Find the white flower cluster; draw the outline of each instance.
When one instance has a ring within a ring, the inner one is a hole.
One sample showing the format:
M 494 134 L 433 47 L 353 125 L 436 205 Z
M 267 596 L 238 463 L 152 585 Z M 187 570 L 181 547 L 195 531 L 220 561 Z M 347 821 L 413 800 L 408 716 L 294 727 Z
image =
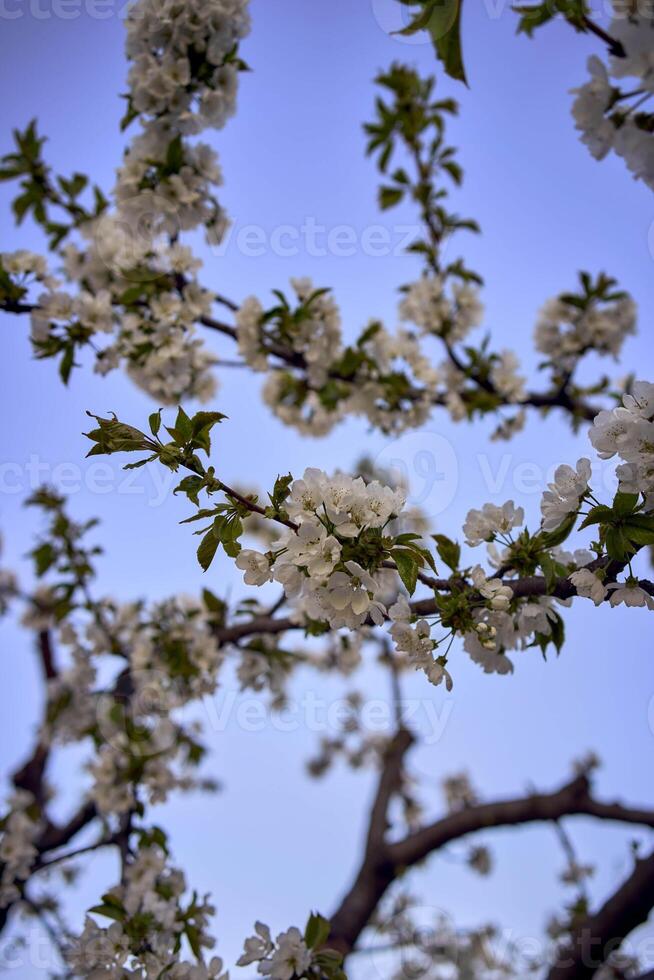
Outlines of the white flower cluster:
M 201 899 L 195 894 L 185 907 L 182 900 L 187 885 L 182 871 L 167 867 L 165 854 L 159 847 L 149 846 L 141 849 L 125 869 L 123 882 L 104 896 L 102 908 L 113 921 L 106 927 L 99 926 L 95 920 L 88 916 L 82 933 L 72 944 L 68 952 L 68 963 L 75 975 L 92 980 L 126 977 L 142 980 L 165 975 L 173 980 L 227 980 L 221 959 L 215 957 L 206 965 L 202 958 L 202 950 L 212 948 L 214 941 L 207 931 L 208 922 L 214 911 L 207 898 Z M 194 938 L 195 962 L 182 960 L 180 952 L 183 938 L 190 933 Z M 94 913 L 102 915 L 97 908 Z
M 71 327 L 78 323 L 92 334 L 99 332 L 111 333 L 114 326 L 114 317 L 111 294 L 105 290 L 101 290 L 94 294 L 83 290 L 76 297 L 62 291 L 55 291 L 43 294 L 39 297 L 38 306 L 33 312 L 31 317 L 32 339 L 37 350 L 48 341 L 54 324 L 60 328 L 64 325 Z
M 151 803 L 163 801 L 174 788 L 190 788 L 195 782 L 188 773 L 186 753 L 190 735 L 175 718 L 174 712 L 198 697 L 214 692 L 223 657 L 205 613 L 195 604 L 181 598 L 160 603 L 147 612 L 137 603 L 125 605 L 103 604 L 100 608 L 100 625 L 94 620 L 84 628 L 67 621 L 58 630 L 59 647 L 68 654 L 69 664 L 48 684 L 48 710 L 41 737 L 46 744 L 64 744 L 89 738 L 101 744 L 87 767 L 93 781 L 89 794 L 102 814 L 123 813 L 134 805 L 136 783 L 145 790 Z M 98 658 L 115 651 L 124 652 L 130 672 L 117 676 L 113 687 L 97 687 Z
M 458 342 L 466 338 L 470 331 L 481 323 L 484 311 L 476 287 L 467 283 L 454 283 L 451 288 L 452 295 L 448 296 L 444 282 L 441 277 L 424 276 L 409 286 L 399 308 L 400 319 L 413 323 L 420 327 L 424 334 L 431 334 L 445 338 L 448 342 Z
M 153 117 L 153 125 L 160 125 L 162 117 L 171 129 L 180 133 L 195 133 L 206 127 L 221 128 L 234 112 L 237 82 L 237 68 L 229 59 L 236 46 L 249 33 L 250 24 L 246 0 L 189 0 L 182 5 L 173 0 L 140 0 L 130 9 L 127 19 L 127 54 L 132 63 L 129 79 L 133 107 L 140 115 Z
M 38 808 L 33 795 L 26 790 L 15 790 L 8 802 L 8 812 L 1 821 L 0 854 L 1 875 L 0 880 L 0 909 L 5 908 L 20 897 L 20 884 L 29 877 L 37 852 L 34 842 L 42 829 L 42 824 L 37 814 Z
M 235 49 L 250 27 L 246 0 L 213 0 L 180 4 L 172 0 L 140 0 L 130 8 L 127 20 L 127 52 L 131 62 L 128 118 L 140 118 L 141 130 L 129 145 L 114 191 L 116 209 L 79 225 L 83 245 L 68 244 L 62 251 L 68 280 L 81 286 L 80 297 L 56 293 L 40 265 L 28 262 L 29 270 L 51 290 L 41 298 L 33 317 L 33 339 L 42 356 L 55 355 L 73 338 L 80 346 L 99 331 L 113 334 L 115 342 L 97 352 L 96 369 L 103 374 L 124 363 L 132 379 L 161 404 L 173 404 L 190 397 L 206 401 L 215 393 L 216 383 L 211 369 L 216 361 L 203 347 L 193 325 L 210 311 L 214 296 L 191 278 L 200 265 L 188 248 L 177 243 L 179 233 L 204 225 L 209 242 L 220 242 L 228 222 L 211 189 L 222 182 L 215 150 L 204 144 L 190 144 L 187 138 L 208 126 L 221 127 L 234 111 L 239 62 Z M 10 265 L 20 271 L 27 261 L 17 256 Z M 80 325 L 88 335 L 79 337 Z
M 56 594 L 50 586 L 42 584 L 35 588 L 29 598 L 30 600 L 21 617 L 21 625 L 36 632 L 50 628 L 55 622 L 54 612 L 57 602 Z
M 214 150 L 204 145 L 189 146 L 183 139 L 208 127 L 221 128 L 235 110 L 238 64 L 234 56 L 239 43 L 250 31 L 246 0 L 195 0 L 181 5 L 174 0 L 140 0 L 131 9 L 127 19 L 127 56 L 131 59 L 129 109 L 140 117 L 144 132 L 133 141 L 119 174 L 116 192 L 119 210 L 138 225 L 145 218 L 163 218 L 165 228 L 171 235 L 204 223 L 211 241 L 219 241 L 225 226 L 225 216 L 208 189 L 221 181 Z
M 513 501 L 507 501 L 501 507 L 490 503 L 484 504 L 481 510 L 473 509 L 468 512 L 463 528 L 467 544 L 474 547 L 484 542 L 493 541 L 497 535 L 507 535 L 514 529 L 521 526 L 524 521 L 524 508 L 516 507 Z
M 383 622 L 387 611 L 379 598 L 383 585 L 356 560 L 342 556 L 345 545 L 350 553 L 367 531 L 381 531 L 404 507 L 404 494 L 374 481 L 368 484 L 362 479 L 339 474 L 330 478 L 321 470 L 309 467 L 302 478 L 294 481 L 286 505 L 289 515 L 297 525 L 297 530 L 289 530 L 267 555 L 249 549 L 241 551 L 235 563 L 244 571 L 245 583 L 259 586 L 274 579 L 282 585 L 287 596 L 293 600 L 298 613 L 314 620 L 327 621 L 334 630 L 343 627 L 355 629 L 363 625 L 369 618 L 378 625 Z
M 253 370 L 269 372 L 264 387 L 264 400 L 278 417 L 304 434 L 324 435 L 347 415 L 360 415 L 385 432 L 399 432 L 419 425 L 427 419 L 437 398 L 448 396 L 448 365 L 437 369 L 423 351 L 420 338 L 406 328 L 391 333 L 379 321 L 370 321 L 354 348 L 343 348 L 340 313 L 330 296 L 314 287 L 310 279 L 290 280 L 300 305 L 294 312 L 288 305 L 266 312 L 257 297 L 246 298 L 235 315 L 240 352 Z M 477 323 L 481 309 L 474 289 L 466 284 L 454 287 L 455 299 L 448 306 L 451 320 L 457 324 L 451 339 L 460 339 Z M 412 285 L 400 306 L 400 319 L 412 320 L 424 328 L 423 333 L 439 333 L 425 327 L 427 312 L 419 313 L 421 296 L 435 288 L 431 280 L 422 279 Z M 516 378 L 514 357 L 506 352 L 495 365 L 497 383 L 508 398 L 521 397 L 522 379 Z M 271 356 L 281 356 L 290 366 L 284 371 L 270 364 Z
M 301 305 L 293 311 L 285 300 L 282 305 L 266 311 L 257 297 L 247 297 L 235 315 L 240 352 L 250 367 L 268 373 L 263 392 L 266 403 L 281 420 L 304 434 L 324 435 L 346 416 L 362 416 L 381 431 L 398 433 L 426 422 L 435 404 L 444 404 L 456 422 L 469 416 L 464 396 L 469 388 L 469 377 L 448 357 L 438 366 L 425 354 L 424 336 L 440 336 L 448 346 L 463 339 L 481 320 L 482 308 L 476 287 L 467 283 L 454 283 L 451 298 L 446 295 L 441 278 L 424 277 L 409 285 L 399 307 L 399 319 L 417 324 L 419 333 L 402 327 L 391 333 L 380 321 L 372 320 L 352 347 L 342 347 L 340 315 L 333 301 L 307 279 L 290 281 Z M 501 399 L 510 404 L 520 404 L 526 397 L 524 376 L 519 373 L 520 363 L 513 351 L 507 350 L 489 356 L 489 381 Z M 501 430 L 507 437 L 523 424 L 520 414 Z M 286 362 L 282 367 L 271 357 Z
M 65 251 L 66 268 L 70 278 L 90 283 L 96 295 L 103 296 L 119 308 L 123 299 L 133 292 L 138 302 L 128 305 L 128 310 L 117 317 L 113 344 L 98 350 L 95 369 L 103 375 L 124 363 L 132 379 L 161 404 L 176 404 L 189 396 L 205 402 L 215 393 L 216 381 L 212 370 L 215 360 L 204 347 L 195 326 L 199 318 L 210 313 L 213 296 L 193 279 L 174 292 L 169 286 L 180 277 L 186 279 L 196 273 L 201 264 L 187 247 L 179 244 L 167 245 L 161 237 L 155 244 L 147 235 L 132 236 L 124 222 L 115 216 L 104 216 L 81 229 L 89 244 L 83 251 L 70 244 Z M 88 318 L 82 324 L 90 329 Z
M 309 383 L 316 388 L 322 386 L 327 378 L 329 367 L 342 353 L 341 319 L 339 309 L 327 291 L 316 290 L 310 278 L 291 278 L 291 283 L 302 312 L 299 316 L 284 316 L 279 326 L 281 337 L 291 351 L 301 356 L 305 362 Z M 266 370 L 269 347 L 263 307 L 255 297 L 249 297 L 242 305 L 236 315 L 239 349 L 247 363 L 256 370 Z
M 161 127 L 147 130 L 133 141 L 123 164 L 118 171 L 115 198 L 120 219 L 139 232 L 145 230 L 167 235 L 171 238 L 202 225 L 209 231 L 211 240 L 218 244 L 227 228 L 227 217 L 210 190 L 223 182 L 216 152 L 206 144 L 187 145 L 178 136 L 172 144 L 178 147 L 179 158 L 172 173 L 168 173 L 167 156 L 170 152 L 171 132 Z
M 554 608 L 556 600 L 548 596 L 516 599 L 510 585 L 497 578 L 488 578 L 480 566 L 475 566 L 470 574 L 474 588 L 482 600 L 472 606 L 472 615 L 475 622 L 474 628 L 464 634 L 464 649 L 473 661 L 487 673 L 509 674 L 513 672 L 513 664 L 505 651 L 514 649 L 523 649 L 530 645 L 535 635 L 550 636 L 554 622 L 558 616 Z M 562 604 L 569 604 L 569 599 Z
M 147 303 L 142 302 L 119 315 L 121 300 L 130 290 L 146 290 L 149 279 L 173 277 L 180 268 L 192 268 L 194 263 L 189 250 L 182 246 L 173 246 L 169 253 L 161 249 L 156 258 L 145 248 L 150 263 L 146 272 L 131 272 L 127 263 L 135 258 L 133 244 L 128 241 L 118 222 L 110 218 L 103 218 L 84 229 L 92 244 L 84 253 L 73 245 L 67 246 L 66 259 L 68 269 L 91 287 L 75 295 L 62 291 L 52 291 L 41 295 L 32 316 L 32 338 L 37 354 L 47 353 L 53 342 L 78 335 L 80 326 L 96 345 L 96 372 L 104 374 L 124 363 L 132 379 L 161 404 L 175 404 L 187 396 L 206 401 L 215 393 L 216 383 L 212 370 L 215 360 L 203 346 L 194 326 L 198 319 L 210 312 L 212 295 L 193 281 L 186 283 L 179 293 L 164 289 L 153 292 Z M 114 342 L 104 347 L 97 347 L 98 334 L 111 334 Z
M 359 347 L 367 357 L 358 372 L 351 396 L 346 405 L 347 412 L 367 418 L 372 425 L 384 431 L 397 433 L 421 425 L 430 415 L 442 375 L 425 354 L 418 338 L 405 329 L 398 329 L 393 335 L 379 322 L 370 325 L 369 336 Z M 411 391 L 405 393 L 408 397 L 403 398 L 400 382 L 400 400 L 394 399 L 393 390 L 394 379 L 409 379 Z
M 617 357 L 627 336 L 636 333 L 636 305 L 628 295 L 602 304 L 593 304 L 582 310 L 575 303 L 566 302 L 565 295 L 549 299 L 540 311 L 534 334 L 536 349 L 545 355 L 548 360 L 564 371 L 571 370 L 584 353 L 592 350 L 602 355 Z
M 292 927 L 278 935 L 273 943 L 269 927 L 263 923 L 255 922 L 255 935 L 245 940 L 243 953 L 237 962 L 238 966 L 247 966 L 256 962 L 258 973 L 273 980 L 291 980 L 295 977 L 305 977 L 310 973 L 313 957 L 298 927 Z
M 123 364 L 134 381 L 161 404 L 177 404 L 188 397 L 206 401 L 215 393 L 214 357 L 205 349 L 194 324 L 211 309 L 212 295 L 193 281 L 186 283 L 180 292 L 174 293 L 167 288 L 154 292 L 147 302 L 139 302 L 127 312 L 120 312 L 122 298 L 128 290 L 147 291 L 148 280 L 168 282 L 180 267 L 189 269 L 194 264 L 188 249 L 175 244 L 168 252 L 160 248 L 155 258 L 147 245 L 143 256 L 149 263 L 143 272 L 126 264 L 135 259 L 134 244 L 127 239 L 116 220 L 106 217 L 83 228 L 91 243 L 89 250 L 81 251 L 71 244 L 66 251 L 67 267 L 82 281 L 89 283 L 92 291 L 84 289 L 77 295 L 54 290 L 41 295 L 32 316 L 32 340 L 38 357 L 44 356 L 71 337 L 80 338 L 80 327 L 85 331 L 85 340 L 93 339 L 96 355 L 95 371 L 105 374 Z M 98 345 L 98 334 L 112 334 L 112 343 L 103 347 Z
M 55 289 L 58 281 L 49 273 L 46 260 L 42 255 L 23 249 L 10 252 L 0 252 L 0 265 L 5 272 L 20 285 L 26 287 L 33 283 L 38 283 L 49 289 Z
M 402 595 L 388 611 L 392 621 L 390 633 L 394 641 L 397 652 L 406 656 L 409 665 L 424 672 L 430 682 L 436 686 L 444 681 L 448 690 L 452 689 L 452 680 L 443 663 L 433 657 L 433 652 L 437 644 L 431 637 L 431 628 L 426 619 L 419 619 L 413 625 L 411 610 L 406 599 Z
M 572 109 L 577 129 L 582 133 L 582 140 L 596 159 L 603 159 L 611 149 L 622 158 L 636 179 L 641 179 L 654 190 L 654 134 L 651 129 L 651 117 L 643 107 L 654 92 L 654 23 L 651 9 L 645 4 L 637 4 L 627 17 L 616 8 L 615 15 L 608 28 L 608 33 L 624 47 L 625 57 L 611 57 L 608 67 L 594 55 L 588 61 L 590 80 L 579 88 L 574 90 L 575 98 Z M 626 80 L 627 90 L 623 92 L 615 83 Z
M 639 381 L 634 383 L 632 393 L 623 395 L 623 405 L 610 411 L 602 411 L 596 416 L 589 432 L 591 442 L 601 459 L 607 459 L 616 456 L 623 462 L 616 469 L 621 491 L 628 493 L 643 493 L 646 498 L 646 510 L 654 509 L 654 384 Z

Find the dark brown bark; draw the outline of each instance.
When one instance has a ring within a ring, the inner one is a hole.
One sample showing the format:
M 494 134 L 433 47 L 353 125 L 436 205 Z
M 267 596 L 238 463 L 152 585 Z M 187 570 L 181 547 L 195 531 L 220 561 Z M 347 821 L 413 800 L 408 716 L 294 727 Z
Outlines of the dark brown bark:
M 389 843 L 375 832 L 372 847 L 370 831 L 363 861 L 355 879 L 331 919 L 332 927 L 328 943 L 346 956 L 354 949 L 361 934 L 369 922 L 385 892 L 400 874 L 450 843 L 473 833 L 486 829 L 523 825 L 528 823 L 556 821 L 567 816 L 582 815 L 654 828 L 654 811 L 643 808 L 631 808 L 618 803 L 605 803 L 592 798 L 588 778 L 582 774 L 554 793 L 538 794 L 474 806 L 446 816 L 396 842 Z M 389 779 L 384 769 L 373 809 L 376 828 L 381 825 L 377 806 L 385 797 L 381 786 L 389 787 Z M 654 905 L 654 893 L 646 892 L 641 907 Z M 573 974 L 552 976 L 549 980 L 571 980 Z M 398 776 L 407 746 L 403 749 L 396 772 Z M 640 885 L 646 878 L 646 871 L 641 871 L 637 880 Z M 397 767 L 397 757 L 390 754 L 389 758 Z M 633 917 L 636 901 L 635 896 L 630 911 Z M 654 856 L 651 873 L 654 883 Z
M 647 920 L 654 903 L 654 852 L 649 857 L 637 861 L 632 873 L 596 913 L 590 916 L 577 929 L 571 943 L 560 952 L 548 975 L 548 980 L 590 980 L 609 955 L 620 947 L 623 941 L 634 929 Z

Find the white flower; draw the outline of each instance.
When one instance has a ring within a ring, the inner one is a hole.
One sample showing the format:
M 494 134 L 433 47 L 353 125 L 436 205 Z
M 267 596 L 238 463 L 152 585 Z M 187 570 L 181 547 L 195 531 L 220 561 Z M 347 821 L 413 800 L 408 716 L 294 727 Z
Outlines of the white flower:
M 260 302 L 255 296 L 247 298 L 240 306 L 235 315 L 239 350 L 247 363 L 256 371 L 266 371 L 268 364 L 267 356 L 263 348 L 263 340 L 261 328 L 262 317 L 264 312 Z
M 607 591 L 612 593 L 609 600 L 611 606 L 616 606 L 622 603 L 631 607 L 646 607 L 650 610 L 654 611 L 654 598 L 647 592 L 637 584 L 636 580 L 628 580 L 624 583 L 612 583 L 606 586 Z
M 237 961 L 237 966 L 245 966 L 268 957 L 274 948 L 269 927 L 258 920 L 254 925 L 255 935 L 246 939 L 244 943 L 244 952 Z
M 411 619 L 411 609 L 407 600 L 404 595 L 400 595 L 394 604 L 389 608 L 388 613 L 391 620 L 396 623 L 409 623 Z
M 84 291 L 75 299 L 75 311 L 80 322 L 84 326 L 95 331 L 111 332 L 113 328 L 112 298 L 109 290 L 100 290 L 94 294 Z
M 270 957 L 260 962 L 258 969 L 261 974 L 268 976 L 273 980 L 291 980 L 292 976 L 302 977 L 311 965 L 312 956 L 303 939 L 302 935 L 297 927 L 292 927 L 276 937 L 276 949 Z
M 602 411 L 595 418 L 589 433 L 590 440 L 601 458 L 609 458 L 616 454 L 623 462 L 617 469 L 621 491 L 632 493 L 642 493 L 649 497 L 654 490 L 654 385 L 640 381 L 633 384 L 633 393 L 623 395 L 623 405 L 611 411 Z
M 516 508 L 513 501 L 507 501 L 500 507 L 490 503 L 484 504 L 481 510 L 472 509 L 468 513 L 463 528 L 466 538 L 466 543 L 471 546 L 475 546 L 485 541 L 489 541 L 498 533 L 508 533 L 513 529 L 522 525 L 524 518 L 524 510 L 520 507 Z
M 559 527 L 568 516 L 578 510 L 581 498 L 586 494 L 591 474 L 591 467 L 590 460 L 585 457 L 577 461 L 576 469 L 566 464 L 558 467 L 555 472 L 554 482 L 549 484 L 549 489 L 544 492 L 541 502 L 541 510 L 543 518 L 542 527 L 544 531 L 552 531 Z
M 513 663 L 505 653 L 499 649 L 491 649 L 487 646 L 479 642 L 475 634 L 467 634 L 465 649 L 469 654 L 472 661 L 476 663 L 483 669 L 484 673 L 496 673 L 502 675 L 513 673 L 514 669 Z
M 578 595 L 582 597 L 592 599 L 596 606 L 600 605 L 604 600 L 607 593 L 607 589 L 602 582 L 593 572 L 585 568 L 576 571 L 569 576 L 570 580 L 575 587 Z
M 260 586 L 267 582 L 272 580 L 272 575 L 268 559 L 265 555 L 249 549 L 243 549 L 237 557 L 235 563 L 237 567 L 245 572 L 244 577 L 244 582 L 249 585 Z
M 286 509 L 292 518 L 299 517 L 305 514 L 313 514 L 322 505 L 327 486 L 327 478 L 324 472 L 315 468 L 307 468 L 302 478 L 294 481 L 292 485 L 290 494 L 286 502 Z
M 509 609 L 513 596 L 513 592 L 511 588 L 505 585 L 498 579 L 490 579 L 480 587 L 480 592 L 490 603 L 491 609 L 505 611 Z
M 563 370 L 572 370 L 578 360 L 590 349 L 602 355 L 618 356 L 627 336 L 634 334 L 636 329 L 636 307 L 631 297 L 626 296 L 602 302 L 594 301 L 583 309 L 566 300 L 565 296 L 551 299 L 541 309 L 535 330 L 535 347 Z
M 612 89 L 606 68 L 598 57 L 592 55 L 588 60 L 587 66 L 592 79 L 581 87 L 572 91 L 577 96 L 573 102 L 572 113 L 578 130 L 582 132 L 582 139 L 596 159 L 602 159 L 611 148 L 616 130 L 612 123 L 605 117 L 605 113 L 610 104 L 612 96 Z
M 522 402 L 525 397 L 525 377 L 517 373 L 520 366 L 520 362 L 516 354 L 509 350 L 504 350 L 493 363 L 490 372 L 490 380 L 497 391 L 509 401 L 514 402 Z
M 325 589 L 321 592 L 324 603 L 344 619 L 354 624 L 363 617 L 370 615 L 379 626 L 383 622 L 385 614 L 384 606 L 375 600 L 374 596 L 378 589 L 377 582 L 355 561 L 348 561 L 345 566 L 348 572 L 335 572 L 329 578 Z

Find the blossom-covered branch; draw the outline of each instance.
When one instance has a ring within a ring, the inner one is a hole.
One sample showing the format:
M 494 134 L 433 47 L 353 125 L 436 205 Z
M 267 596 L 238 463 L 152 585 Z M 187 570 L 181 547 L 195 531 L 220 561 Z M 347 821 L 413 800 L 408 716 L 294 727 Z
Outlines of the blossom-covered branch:
M 263 399 L 285 423 L 311 435 L 323 435 L 345 417 L 358 414 L 386 433 L 421 425 L 436 407 L 445 407 L 455 421 L 482 415 L 499 415 L 496 437 L 508 437 L 524 424 L 526 409 L 564 411 L 575 427 L 598 414 L 597 396 L 613 393 L 607 377 L 581 384 L 576 371 L 589 352 L 617 358 L 625 339 L 635 331 L 635 305 L 609 275 L 581 273 L 579 290 L 567 292 L 545 304 L 535 327 L 535 347 L 544 358 L 539 367 L 550 375 L 543 390 L 530 390 L 512 351 L 490 349 L 488 337 L 474 348 L 465 342 L 482 321 L 481 277 L 460 259 L 444 263 L 443 247 L 458 230 L 479 231 L 476 222 L 447 209 L 448 183 L 461 184 L 464 172 L 445 138 L 446 118 L 458 110 L 455 100 L 434 98 L 434 80 L 396 63 L 376 79 L 386 97 L 376 99 L 377 119 L 366 125 L 368 152 L 375 155 L 383 182 L 379 189 L 380 208 L 388 209 L 407 199 L 417 206 L 423 231 L 408 248 L 425 263 L 420 279 L 403 287 L 397 316 L 404 325 L 393 333 L 373 317 L 349 345 L 343 341 L 340 311 L 329 289 L 315 287 L 309 279 L 292 279 L 293 299 L 276 289 L 274 305 L 266 307 L 253 295 L 239 303 L 216 293 L 198 280 L 199 262 L 178 238 L 191 222 L 178 198 L 192 176 L 186 161 L 186 130 L 173 109 L 152 121 L 146 112 L 141 120 L 146 132 L 135 141 L 168 138 L 165 166 L 127 182 L 119 173 L 115 214 L 97 189 L 91 210 L 77 203 L 88 182 L 80 175 L 54 179 L 42 158 L 42 141 L 32 123 L 24 133 L 16 132 L 17 152 L 7 156 L 0 176 L 23 179 L 18 218 L 30 212 L 49 234 L 67 280 L 79 292 L 63 291 L 41 256 L 21 251 L 0 256 L 0 307 L 7 312 L 31 313 L 33 343 L 37 358 L 58 357 L 61 375 L 66 382 L 82 348 L 92 346 L 100 374 L 124 363 L 131 377 L 161 403 L 170 404 L 192 396 L 205 401 L 215 391 L 215 368 L 220 362 L 201 341 L 198 326 L 237 343 L 245 365 L 266 375 Z M 181 59 L 177 34 L 161 57 Z M 62 207 L 71 223 L 55 223 L 47 209 Z M 217 303 L 234 316 L 233 325 L 212 313 Z M 218 205 L 199 203 L 194 221 Z M 429 347 L 440 345 L 446 359 L 439 364 Z M 87 239 L 83 248 L 67 239 L 79 232 Z M 126 156 L 136 168 L 134 148 Z M 170 228 L 177 216 L 182 226 Z
M 340 629 L 366 629 L 389 622 L 397 653 L 425 672 L 432 683 L 452 685 L 447 660 L 455 638 L 461 638 L 467 654 L 487 672 L 507 673 L 514 669 L 506 651 L 527 646 L 562 648 L 565 626 L 556 606 L 577 597 L 594 602 L 654 607 L 653 584 L 634 573 L 632 564 L 641 550 L 654 541 L 652 465 L 654 386 L 638 381 L 622 407 L 598 414 L 589 436 L 601 458 L 617 455 L 624 461 L 617 467 L 618 491 L 610 505 L 597 500 L 591 487 L 591 462 L 587 458 L 559 467 L 541 502 L 542 521 L 537 533 L 523 528 L 525 513 L 510 500 L 501 507 L 490 503 L 469 512 L 463 530 L 468 547 L 488 544 L 490 569 L 463 564 L 460 544 L 443 534 L 432 535 L 430 541 L 406 529 L 403 515 L 405 499 L 402 489 L 338 473 L 331 477 L 316 469 L 307 469 L 301 479 L 279 476 L 264 508 L 254 496 L 239 495 L 220 481 L 213 466 L 205 467 L 200 454 L 210 455 L 210 431 L 224 419 L 220 413 L 201 412 L 190 418 L 181 408 L 174 425 L 165 428 L 172 441 L 161 441 L 161 412 L 150 417 L 151 436 L 114 418 L 97 418 L 98 428 L 87 434 L 93 443 L 90 455 L 135 452 L 147 454 L 129 467 L 157 462 L 173 470 L 190 470 L 176 488 L 198 509 L 185 523 L 201 522 L 198 561 L 207 571 L 220 547 L 243 571 L 246 584 L 259 587 L 275 580 L 282 586 L 292 614 L 282 619 L 253 617 L 249 630 L 281 632 L 294 624 L 313 636 Z M 251 515 L 284 529 L 265 553 L 241 546 Z M 591 528 L 597 536 L 588 547 L 561 550 L 574 531 Z M 431 591 L 431 597 L 406 600 L 423 587 Z M 447 577 L 437 578 L 437 561 L 449 569 Z M 211 503 L 216 493 L 225 499 Z M 247 635 L 248 625 L 235 635 Z

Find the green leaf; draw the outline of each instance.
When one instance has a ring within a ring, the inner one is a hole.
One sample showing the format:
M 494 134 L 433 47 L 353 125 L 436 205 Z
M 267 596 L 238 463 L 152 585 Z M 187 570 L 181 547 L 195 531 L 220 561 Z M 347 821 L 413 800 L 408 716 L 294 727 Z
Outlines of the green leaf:
M 598 524 L 610 524 L 614 517 L 614 513 L 612 508 L 605 505 L 597 505 L 591 509 L 580 525 L 579 530 L 582 530 L 590 526 Z
M 423 29 L 428 29 L 437 4 L 439 0 L 428 0 L 423 9 L 406 27 L 399 31 L 393 33 L 406 36 L 412 35 Z
M 545 549 L 555 547 L 563 543 L 567 539 L 574 528 L 579 513 L 575 511 L 569 514 L 560 526 L 556 530 L 545 532 L 539 532 L 538 539 Z
M 293 477 L 291 473 L 282 476 L 278 476 L 275 482 L 272 493 L 268 494 L 274 514 L 279 514 L 282 509 L 284 504 L 290 493 L 290 489 L 293 481 Z
M 566 576 L 567 570 L 563 565 L 558 562 L 548 553 L 543 553 L 539 559 L 539 563 L 544 575 L 547 585 L 548 591 L 552 589 L 558 579 Z
M 639 546 L 646 546 L 654 544 L 654 520 L 651 516 L 645 515 L 636 515 L 624 522 L 623 529 L 625 535 L 632 544 Z
M 241 550 L 241 547 L 238 540 L 243 530 L 242 521 L 237 515 L 230 516 L 219 516 L 215 518 L 213 523 L 212 532 L 223 546 L 225 551 L 228 556 L 233 558 L 237 557 Z
M 106 904 L 102 904 L 91 907 L 88 911 L 120 922 L 124 921 L 125 917 L 125 912 L 121 909 Z
M 552 3 L 549 0 L 536 6 L 516 5 L 512 7 L 513 11 L 521 15 L 518 25 L 517 32 L 527 34 L 530 38 L 533 34 L 534 30 L 548 22 L 555 16 L 557 12 Z
M 307 946 L 311 949 L 319 948 L 325 943 L 328 938 L 330 932 L 331 926 L 330 922 L 318 913 L 311 913 L 306 925 L 304 938 Z
M 627 560 L 634 552 L 634 548 L 625 534 L 622 528 L 616 527 L 610 527 L 606 533 L 606 549 L 609 556 L 613 559 L 619 561 Z
M 198 960 L 202 955 L 202 945 L 200 939 L 200 933 L 198 928 L 189 922 L 187 922 L 185 928 L 185 933 L 192 951 Z
M 203 538 L 197 550 L 197 560 L 205 573 L 208 569 L 212 562 L 220 543 L 218 538 L 214 533 L 212 528 Z
M 35 563 L 36 575 L 39 577 L 43 576 L 55 562 L 57 556 L 53 546 L 50 542 L 46 542 L 41 545 L 32 551 L 31 555 Z
M 217 616 L 224 617 L 226 609 L 226 605 L 224 601 L 219 598 L 212 592 L 208 589 L 204 588 L 202 592 L 202 596 L 204 604 L 207 610 Z
M 462 82 L 467 85 L 467 79 L 462 55 L 460 31 L 461 27 L 461 14 L 462 0 L 445 0 L 445 7 L 449 6 L 454 13 L 454 20 L 451 27 L 444 34 L 430 26 L 430 32 L 438 55 L 442 61 L 448 75 L 453 78 Z
M 446 536 L 439 534 L 431 535 L 436 543 L 438 555 L 442 560 L 453 572 L 457 571 L 459 567 L 461 550 L 459 544 L 453 541 Z
M 205 484 L 205 480 L 201 477 L 196 475 L 189 475 L 181 480 L 179 484 L 173 490 L 173 494 L 182 493 L 186 494 L 189 500 L 198 506 L 199 502 L 199 494 Z M 190 518 L 185 521 L 189 521 L 195 518 Z
M 565 625 L 561 616 L 557 613 L 556 613 L 553 620 L 550 620 L 551 630 L 551 640 L 555 647 L 558 655 L 564 644 L 565 638 Z
M 153 413 L 149 416 L 149 423 L 152 434 L 155 436 L 157 435 L 160 429 L 161 425 L 161 408 L 157 412 Z
M 74 359 L 74 345 L 71 343 L 66 345 L 63 355 L 59 364 L 59 373 L 61 378 L 65 385 L 67 385 L 73 368 L 75 366 Z
M 616 493 L 613 503 L 613 509 L 616 515 L 623 517 L 633 514 L 639 502 L 639 495 L 620 492 Z
M 142 432 L 134 427 L 120 422 L 116 416 L 106 419 L 87 411 L 90 417 L 95 418 L 98 423 L 98 428 L 84 435 L 96 444 L 86 456 L 109 454 L 117 452 L 128 452 L 140 450 L 152 450 L 157 448 Z
M 211 450 L 211 444 L 210 435 L 214 426 L 227 419 L 226 415 L 220 412 L 200 411 L 195 414 L 191 420 L 191 439 L 193 447 L 204 450 L 208 456 Z
M 174 174 L 179 173 L 184 163 L 184 146 L 181 138 L 178 134 L 169 144 L 167 150 L 165 164 L 165 170 L 167 174 Z
M 398 204 L 402 199 L 404 195 L 404 189 L 388 186 L 380 186 L 378 194 L 378 199 L 379 205 L 382 210 L 386 210 Z
M 89 911 L 99 915 L 114 919 L 117 921 L 124 921 L 126 913 L 120 900 L 114 895 L 108 892 L 101 896 L 102 904 L 92 907 Z
M 419 569 L 419 565 L 413 555 L 407 549 L 392 549 L 391 555 L 397 567 L 398 572 L 403 584 L 411 596 L 415 591 Z

